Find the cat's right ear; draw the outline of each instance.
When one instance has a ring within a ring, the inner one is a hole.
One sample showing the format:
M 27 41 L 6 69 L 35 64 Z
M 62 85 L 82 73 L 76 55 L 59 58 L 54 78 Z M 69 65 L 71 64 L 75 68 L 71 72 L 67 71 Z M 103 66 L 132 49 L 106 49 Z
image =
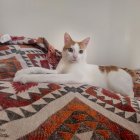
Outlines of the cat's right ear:
M 71 43 L 72 41 L 72 40 L 71 36 L 67 33 L 65 33 L 64 36 L 64 41 L 65 45 L 67 45 Z

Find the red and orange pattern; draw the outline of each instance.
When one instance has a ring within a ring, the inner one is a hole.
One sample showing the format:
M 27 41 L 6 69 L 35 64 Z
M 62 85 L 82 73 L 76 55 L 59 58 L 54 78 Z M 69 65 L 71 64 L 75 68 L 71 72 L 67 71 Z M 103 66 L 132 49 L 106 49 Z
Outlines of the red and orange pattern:
M 41 67 L 52 69 L 56 68 L 57 65 L 61 57 L 61 55 L 59 51 L 54 49 L 47 41 L 46 39 L 42 38 L 35 39 L 23 37 L 15 37 L 13 36 L 11 41 L 4 43 L 5 44 L 0 43 L 0 69 L 0 79 L 8 79 L 13 78 L 15 73 L 19 70 L 23 68 L 34 67 L 32 66 Z
M 137 73 L 138 77 L 135 83 L 134 84 L 134 88 L 135 98 L 140 101 L 140 70 L 137 70 Z
M 125 97 L 121 95 L 93 85 L 64 84 L 33 83 L 23 84 L 11 81 L 16 71 L 20 69 L 35 66 L 55 69 L 61 57 L 60 52 L 52 47 L 47 41 L 46 39 L 42 38 L 35 39 L 23 37 L 18 37 L 12 36 L 12 40 L 3 44 L 0 42 L 0 114 L 0 140 L 12 140 L 16 139 L 23 140 L 140 140 L 140 100 L 140 82 L 140 71 L 136 71 L 139 77 L 134 85 L 135 96 L 136 98 Z
M 112 140 L 110 139 L 119 140 L 139 140 L 140 124 L 140 110 L 138 102 L 134 99 L 126 97 L 116 94 L 104 89 L 92 86 L 86 85 L 61 85 L 57 84 L 37 83 L 30 83 L 23 85 L 17 82 L 13 83 L 6 81 L 0 81 L 0 107 L 1 105 L 0 114 L 0 129 L 3 130 L 2 135 L 0 135 L 1 138 L 13 139 L 26 140 L 51 140 L 55 139 L 62 140 L 68 140 L 72 139 L 81 140 L 85 139 L 88 140 L 93 139 L 100 140 Z
M 24 139 L 29 140 L 57 140 L 55 139 L 62 140 L 79 139 L 81 138 L 86 140 L 89 136 L 85 136 L 90 133 L 90 139 L 97 140 L 101 140 L 99 139 L 105 140 L 109 139 L 116 140 L 122 139 L 131 140 L 137 140 L 139 139 L 137 135 L 128 130 L 121 126 L 111 121 L 107 118 L 101 114 L 91 108 L 78 99 L 76 98 L 75 98 L 62 109 L 52 116 L 38 128 L 34 131 L 23 137 L 18 140 L 22 140 Z

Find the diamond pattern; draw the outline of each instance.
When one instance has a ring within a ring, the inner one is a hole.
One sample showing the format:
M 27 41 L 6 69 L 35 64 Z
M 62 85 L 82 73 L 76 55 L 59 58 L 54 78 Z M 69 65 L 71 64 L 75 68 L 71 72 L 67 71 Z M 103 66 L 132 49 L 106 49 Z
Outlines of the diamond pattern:
M 128 130 L 113 122 L 109 120 L 99 113 L 94 110 L 90 108 L 78 99 L 74 99 L 69 103 L 62 109 L 58 111 L 58 112 L 47 119 L 45 123 L 43 124 L 37 129 L 23 137 L 20 139 L 27 139 L 32 138 L 37 139 L 38 137 L 43 140 L 47 139 L 50 140 L 56 139 L 63 140 L 71 140 L 69 139 L 76 140 L 89 140 L 93 139 L 102 140 L 109 140 L 113 139 L 115 140 L 119 140 L 123 137 L 124 139 L 128 139 L 137 140 L 138 138 L 139 137 Z M 69 108 L 71 113 L 67 114 L 64 110 L 68 110 Z M 75 106 L 80 106 L 79 110 L 76 109 Z M 64 116 L 62 119 L 62 113 L 66 113 Z M 41 135 L 40 130 L 41 128 L 43 132 Z M 53 126 L 50 125 L 53 124 Z M 101 121 L 98 120 L 100 119 Z
M 43 83 L 43 85 L 39 84 L 40 85 L 35 84 L 31 85 L 32 84 L 27 85 L 25 90 L 25 86 L 23 90 L 20 87 L 18 90 L 17 86 L 19 84 L 11 84 L 7 82 L 3 82 L 5 83 L 1 83 L 1 87 L 0 91 L 4 92 L 3 96 L 9 97 L 14 100 L 22 100 L 28 102 L 33 99 L 36 101 L 32 106 L 28 107 L 25 109 L 22 108 L 22 113 L 19 111 L 21 115 L 24 111 L 25 114 L 24 117 L 28 117 L 34 114 L 41 109 L 46 105 L 59 98 L 60 98 L 70 92 L 79 93 L 85 98 L 92 102 L 94 102 L 111 112 L 115 113 L 120 116 L 129 120 L 136 123 L 137 121 L 137 116 L 135 113 L 135 112 L 130 113 L 119 108 L 118 103 L 121 103 L 121 102 L 116 99 L 113 100 L 112 98 L 108 97 L 101 96 L 101 94 L 100 90 L 94 90 L 94 93 L 91 93 L 91 87 L 89 88 L 90 90 L 90 94 L 87 89 L 85 93 L 82 86 L 82 89 L 79 85 L 79 87 L 74 87 L 62 86 L 61 90 L 56 91 L 58 92 L 53 92 L 45 95 L 44 93 L 48 92 L 53 86 L 57 88 L 61 88 L 58 86 L 54 85 L 53 84 L 51 88 L 50 86 Z M 125 99 L 126 98 L 122 98 L 122 103 L 124 105 L 127 103 Z M 14 94 L 15 88 L 17 92 L 19 91 L 23 91 L 19 93 L 18 94 Z M 116 103 L 117 107 L 113 106 L 112 102 Z M 29 110 L 34 107 L 34 111 Z M 16 88 L 14 87 L 13 89 L 13 85 L 16 86 Z M 137 105 L 134 101 L 135 106 Z M 46 86 L 46 88 L 42 88 L 45 86 Z M 26 90 L 27 89 L 28 89 L 28 93 Z M 99 91 L 99 95 L 98 97 L 98 93 Z M 31 114 L 29 115 L 26 114 Z M 111 99 L 111 103 L 110 101 Z M 17 113 L 16 111 L 15 113 Z M 94 95 L 96 96 L 93 96 Z M 104 99 L 106 100 L 103 100 Z M 22 116 L 21 117 L 22 119 Z
M 5 64 L 5 66 L 1 68 L 3 70 L 1 71 L 0 69 L 0 79 L 12 79 L 17 71 L 23 68 L 34 67 L 32 66 L 48 68 L 54 69 L 57 65 L 61 57 L 61 53 L 57 50 L 54 49 L 44 38 L 32 39 L 26 38 L 24 37 L 21 39 L 20 40 L 18 36 L 15 42 L 13 39 L 5 44 L 0 43 L 0 55 L 1 57 L 0 64 Z
M 0 126 L 7 125 L 9 122 L 18 120 L 21 121 L 26 120 L 26 118 L 30 119 L 31 117 L 36 118 L 42 111 L 46 111 L 44 117 L 52 111 L 54 110 L 54 107 L 59 108 L 60 103 L 63 107 L 67 101 L 67 98 L 74 97 L 81 99 L 87 104 L 88 103 L 93 108 L 98 111 L 98 106 L 104 112 L 106 112 L 108 119 L 113 116 L 108 116 L 109 112 L 113 113 L 117 119 L 118 117 L 123 119 L 124 121 L 128 121 L 129 123 L 137 126 L 140 121 L 140 117 L 138 107 L 138 103 L 134 99 L 130 99 L 119 96 L 111 96 L 111 94 L 106 91 L 102 93 L 103 89 L 84 85 L 62 85 L 42 83 L 37 84 L 31 83 L 23 85 L 19 83 L 9 83 L 5 81 L 0 81 L 0 104 L 1 108 L 0 113 Z M 110 128 L 106 127 L 109 125 L 103 123 L 104 119 L 96 116 L 97 112 L 89 115 L 94 109 L 89 108 L 77 99 L 69 103 L 70 107 L 73 103 L 74 112 L 71 108 L 67 107 L 61 112 L 61 116 L 55 115 L 57 121 L 57 117 L 61 117 L 60 118 L 61 125 L 59 125 L 53 129 L 53 133 L 50 134 L 49 139 L 59 138 L 60 139 L 81 139 L 88 136 L 92 139 L 103 139 L 105 136 L 107 140 L 112 138 L 116 139 L 120 139 L 114 134 L 119 132 L 118 127 L 116 132 L 116 126 L 112 125 L 111 126 L 113 132 L 109 133 Z M 56 126 L 51 124 L 50 123 L 49 127 L 44 130 L 40 128 L 36 131 L 42 134 L 40 135 L 46 139 L 46 134 L 44 134 L 46 131 L 49 132 L 49 128 Z M 99 129 L 96 132 L 93 128 Z M 120 125 L 124 124 L 120 120 Z M 7 93 L 4 89 L 9 90 Z M 47 114 L 48 109 L 46 108 L 50 108 Z M 53 104 L 53 110 L 51 107 Z M 54 113 L 58 113 L 55 110 Z M 103 134 L 106 134 L 103 138 Z M 95 117 L 91 116 L 94 115 Z M 96 107 L 93 106 L 96 105 Z

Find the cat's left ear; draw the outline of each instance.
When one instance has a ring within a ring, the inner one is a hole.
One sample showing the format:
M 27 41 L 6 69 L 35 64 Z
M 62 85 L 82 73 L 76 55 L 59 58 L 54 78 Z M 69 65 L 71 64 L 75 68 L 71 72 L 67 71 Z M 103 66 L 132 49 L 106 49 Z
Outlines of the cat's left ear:
M 81 41 L 81 44 L 86 47 L 87 47 L 88 44 L 90 40 L 90 37 L 87 37 L 87 38 Z

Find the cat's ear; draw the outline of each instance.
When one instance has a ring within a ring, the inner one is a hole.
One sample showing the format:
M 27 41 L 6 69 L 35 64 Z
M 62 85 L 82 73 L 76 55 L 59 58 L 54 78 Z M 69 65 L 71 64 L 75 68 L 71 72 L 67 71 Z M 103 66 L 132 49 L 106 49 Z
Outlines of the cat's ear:
M 90 37 L 87 37 L 87 38 L 81 41 L 81 44 L 86 47 L 87 47 L 88 44 L 90 40 Z
M 67 33 L 65 33 L 64 36 L 64 41 L 65 45 L 69 44 L 73 41 L 72 40 L 71 36 Z

